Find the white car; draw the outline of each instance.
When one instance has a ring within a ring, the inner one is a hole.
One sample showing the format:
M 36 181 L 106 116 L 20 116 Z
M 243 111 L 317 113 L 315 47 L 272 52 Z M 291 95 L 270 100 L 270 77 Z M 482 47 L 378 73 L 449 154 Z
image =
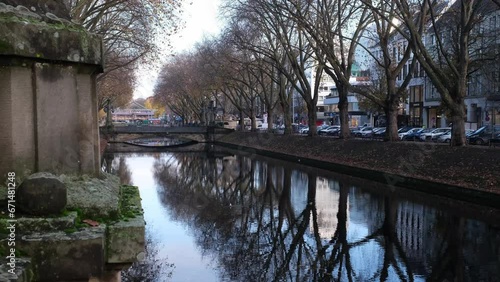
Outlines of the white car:
M 442 128 L 437 128 L 427 133 L 424 133 L 420 135 L 420 140 L 423 141 L 429 141 L 437 139 L 437 137 L 446 133 L 449 131 L 451 131 L 451 127 L 446 127 Z
M 303 127 L 305 128 L 301 128 L 299 131 L 300 134 L 308 134 L 309 130 L 309 127 Z
M 372 133 L 373 129 L 372 127 L 364 127 L 362 128 L 358 131 L 353 132 L 355 137 L 363 137 L 361 136 L 365 135 L 369 133 Z
M 437 138 L 437 142 L 444 143 L 449 143 L 451 140 L 451 131 L 448 132 L 442 135 Z M 469 136 L 475 130 L 470 129 L 466 129 L 465 132 L 466 136 Z

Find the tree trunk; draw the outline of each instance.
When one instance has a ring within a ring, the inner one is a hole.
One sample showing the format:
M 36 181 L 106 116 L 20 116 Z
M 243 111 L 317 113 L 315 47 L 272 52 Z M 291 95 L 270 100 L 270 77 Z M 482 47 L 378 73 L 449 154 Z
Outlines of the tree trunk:
M 339 110 L 340 125 L 341 129 L 340 132 L 339 137 L 343 139 L 346 139 L 350 138 L 349 118 L 348 115 L 348 87 L 344 86 L 338 86 L 339 98 L 338 106 Z
M 256 123 L 256 119 L 254 111 L 251 111 L 251 117 L 250 115 L 251 123 L 251 131 L 253 132 L 257 130 Z
M 316 136 L 317 134 L 317 128 L 316 124 L 317 118 L 316 108 L 313 104 L 308 102 L 307 104 L 308 112 L 308 119 L 309 131 L 308 136 Z
M 387 120 L 386 131 L 384 138 L 384 141 L 399 141 L 397 120 L 398 114 L 397 108 L 398 106 L 393 103 L 390 107 L 390 108 L 385 111 Z
M 240 109 L 239 114 L 239 131 L 243 132 L 244 130 L 245 132 L 245 127 L 243 115 L 243 113 Z
M 285 107 L 283 107 L 283 116 L 285 128 L 284 131 L 284 135 L 288 135 L 292 134 L 293 130 L 292 125 L 292 116 L 291 118 L 289 103 L 285 104 L 287 105 L 285 109 Z
M 270 106 L 269 108 L 268 106 L 267 117 L 267 121 L 266 121 L 268 125 L 267 132 L 272 133 L 273 131 L 274 120 L 273 117 L 273 111 Z
M 465 123 L 464 119 L 465 113 L 464 108 L 464 102 L 462 98 L 461 102 L 456 104 L 453 110 L 451 110 L 452 115 L 451 117 L 452 127 L 451 146 L 463 146 L 466 144 L 465 127 Z

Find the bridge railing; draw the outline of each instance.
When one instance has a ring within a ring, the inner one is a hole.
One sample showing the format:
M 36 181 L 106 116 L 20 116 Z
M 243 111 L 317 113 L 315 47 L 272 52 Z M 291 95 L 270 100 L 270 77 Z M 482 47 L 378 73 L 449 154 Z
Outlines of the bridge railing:
M 136 133 L 140 134 L 151 133 L 157 133 L 180 134 L 226 134 L 234 131 L 233 129 L 229 129 L 217 127 L 208 127 L 204 126 L 194 127 L 170 127 L 150 125 L 126 125 L 124 126 L 113 126 L 110 132 L 114 134 Z M 101 133 L 108 132 L 106 127 L 101 127 Z

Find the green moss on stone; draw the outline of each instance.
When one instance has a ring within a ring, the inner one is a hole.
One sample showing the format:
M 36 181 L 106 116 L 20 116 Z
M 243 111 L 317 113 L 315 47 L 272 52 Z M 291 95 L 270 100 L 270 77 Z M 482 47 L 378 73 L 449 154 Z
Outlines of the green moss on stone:
M 0 41 L 0 52 L 5 52 L 10 50 L 11 49 L 11 45 L 6 42 L 5 42 L 1 40 Z
M 120 213 L 122 219 L 133 218 L 137 216 L 142 215 L 143 213 L 140 202 L 141 200 L 138 188 L 139 187 L 127 185 L 122 185 L 120 188 Z

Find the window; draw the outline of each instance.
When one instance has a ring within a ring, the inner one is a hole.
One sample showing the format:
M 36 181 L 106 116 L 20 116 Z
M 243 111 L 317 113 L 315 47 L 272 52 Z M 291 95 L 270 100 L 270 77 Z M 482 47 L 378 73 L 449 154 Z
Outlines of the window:
M 434 34 L 431 34 L 430 37 L 430 44 L 431 46 L 436 44 L 436 39 Z
M 415 67 L 413 71 L 413 76 L 414 78 L 419 77 L 419 73 L 420 63 L 418 62 L 417 61 Z
M 422 102 L 423 100 L 423 86 L 421 85 L 417 85 L 419 86 L 411 86 L 410 89 L 410 103 Z
M 404 80 L 407 76 L 408 74 L 408 65 L 405 64 L 403 67 L 403 78 Z
M 410 111 L 411 118 L 411 122 L 413 126 L 421 126 L 421 108 L 419 107 L 412 107 Z

